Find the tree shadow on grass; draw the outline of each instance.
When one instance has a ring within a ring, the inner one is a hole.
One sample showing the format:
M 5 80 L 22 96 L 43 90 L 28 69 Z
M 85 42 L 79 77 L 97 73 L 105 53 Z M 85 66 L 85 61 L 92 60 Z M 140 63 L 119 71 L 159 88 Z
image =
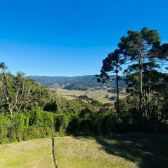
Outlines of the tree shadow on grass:
M 139 167 L 142 168 L 168 168 L 168 135 L 159 134 L 155 134 L 135 133 L 129 133 L 127 134 L 117 135 L 98 137 L 94 137 L 98 143 L 102 146 L 103 150 L 105 150 L 106 153 L 118 156 L 126 159 L 130 161 L 138 163 Z

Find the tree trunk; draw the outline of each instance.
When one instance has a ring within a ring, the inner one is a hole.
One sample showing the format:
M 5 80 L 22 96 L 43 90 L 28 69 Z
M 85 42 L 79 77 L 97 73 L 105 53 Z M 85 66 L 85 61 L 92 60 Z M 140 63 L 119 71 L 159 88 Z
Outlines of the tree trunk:
M 148 119 L 149 117 L 150 113 L 149 115 L 150 111 L 150 83 L 149 85 L 150 81 L 149 80 L 148 85 Z
M 12 110 L 9 109 L 9 111 L 11 115 L 12 118 Z
M 116 67 L 116 75 L 117 89 L 117 113 L 119 114 L 120 113 L 119 106 L 119 89 L 118 84 L 119 78 L 118 80 L 118 75 L 117 64 Z
M 8 105 L 8 110 L 10 113 L 12 118 L 12 110 L 10 108 L 9 100 L 9 96 L 8 83 L 7 77 L 5 71 L 3 73 L 4 78 L 5 92 L 6 102 Z
M 140 45 L 140 49 L 139 62 L 139 66 L 140 80 L 140 101 L 139 108 L 140 114 L 142 117 L 142 66 L 141 53 L 141 47 Z

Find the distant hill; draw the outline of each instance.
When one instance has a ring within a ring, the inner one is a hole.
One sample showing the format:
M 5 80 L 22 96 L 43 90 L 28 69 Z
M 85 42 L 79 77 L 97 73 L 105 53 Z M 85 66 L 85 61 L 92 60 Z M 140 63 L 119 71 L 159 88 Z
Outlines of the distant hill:
M 116 86 L 116 82 L 115 81 L 104 84 L 100 83 L 97 82 L 97 78 L 93 75 L 86 75 L 82 76 L 69 77 L 61 76 L 27 76 L 27 78 L 35 80 L 35 81 L 40 83 L 42 85 L 46 85 L 50 87 L 52 87 L 54 83 L 58 83 L 60 87 L 65 88 L 63 89 L 74 90 L 88 90 L 90 88 L 99 89 L 104 86 L 108 88 L 114 87 Z M 119 87 L 121 88 L 125 88 L 126 86 L 124 81 L 123 80 L 119 82 Z M 115 76 L 110 76 L 111 79 L 115 80 Z M 123 78 L 125 78 L 124 75 Z
M 27 78 L 32 79 L 41 84 L 41 85 L 45 85 L 51 87 L 54 83 L 58 83 L 58 81 L 65 80 L 63 79 L 69 78 L 71 77 L 59 76 L 27 76 Z

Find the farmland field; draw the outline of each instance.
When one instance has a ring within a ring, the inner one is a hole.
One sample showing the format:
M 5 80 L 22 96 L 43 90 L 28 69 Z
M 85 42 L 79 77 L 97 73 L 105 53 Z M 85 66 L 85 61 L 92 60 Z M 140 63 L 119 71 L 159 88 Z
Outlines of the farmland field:
M 64 97 L 65 98 L 69 100 L 70 99 L 74 99 L 79 96 L 82 95 L 86 95 L 90 98 L 95 98 L 93 99 L 100 101 L 98 102 L 107 103 L 114 103 L 115 100 L 108 99 L 111 97 L 115 97 L 116 95 L 116 93 L 108 93 L 108 92 L 103 90 L 93 91 L 86 91 L 70 90 L 62 89 L 58 89 L 57 94 Z M 120 94 L 120 98 L 125 98 L 126 94 Z M 110 97 L 108 98 L 104 97 L 107 95 Z

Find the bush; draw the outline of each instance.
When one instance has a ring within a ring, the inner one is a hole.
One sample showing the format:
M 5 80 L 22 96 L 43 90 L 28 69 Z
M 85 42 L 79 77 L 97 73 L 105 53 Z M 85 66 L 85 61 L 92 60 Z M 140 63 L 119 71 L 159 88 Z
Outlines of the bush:
M 92 100 L 91 104 L 98 107 L 102 106 L 102 102 L 101 104 L 100 102 L 96 100 Z
M 116 96 L 112 96 L 109 98 L 111 101 L 115 101 L 117 99 Z
M 128 106 L 126 100 L 127 99 L 119 99 L 119 107 L 120 113 L 126 112 L 128 108 L 127 109 Z M 114 104 L 117 111 L 117 102 L 114 103 L 116 104 Z
M 105 98 L 109 98 L 109 95 L 105 95 Z
M 105 103 L 104 102 L 103 107 L 109 107 L 114 105 L 111 103 Z

